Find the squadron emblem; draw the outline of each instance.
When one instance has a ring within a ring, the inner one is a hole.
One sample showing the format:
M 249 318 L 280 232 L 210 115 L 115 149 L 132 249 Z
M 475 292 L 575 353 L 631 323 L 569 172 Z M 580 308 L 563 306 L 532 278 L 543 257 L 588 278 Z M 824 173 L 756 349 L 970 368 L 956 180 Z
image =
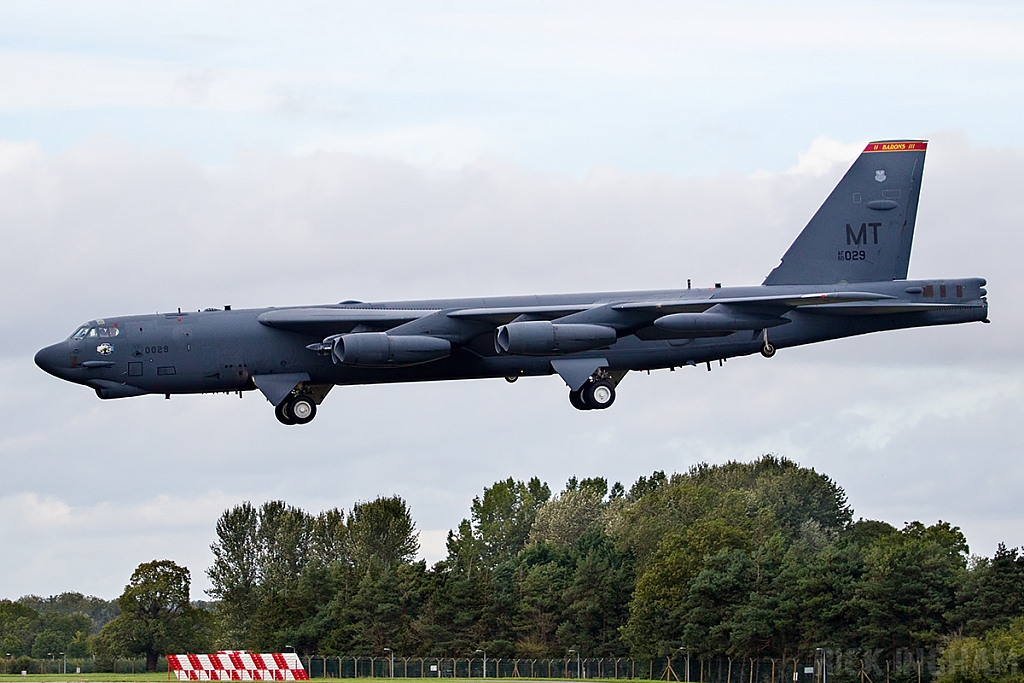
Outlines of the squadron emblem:
M 114 348 L 112 344 L 108 343 L 103 343 L 98 345 L 96 349 L 97 353 L 101 355 L 110 355 Z
M 880 183 L 886 181 L 886 174 L 884 169 L 880 169 L 875 171 L 875 180 Z

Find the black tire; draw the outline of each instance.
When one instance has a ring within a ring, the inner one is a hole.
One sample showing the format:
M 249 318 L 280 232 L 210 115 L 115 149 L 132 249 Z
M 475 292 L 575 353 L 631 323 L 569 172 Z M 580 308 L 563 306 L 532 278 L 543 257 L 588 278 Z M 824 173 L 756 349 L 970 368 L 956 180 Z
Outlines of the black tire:
M 583 402 L 591 408 L 600 410 L 609 408 L 614 402 L 616 396 L 614 384 L 610 381 L 606 379 L 599 379 L 588 382 L 582 389 L 582 396 Z
M 591 410 L 591 407 L 584 402 L 581 394 L 583 390 L 582 388 L 578 391 L 574 391 L 570 390 L 569 397 L 570 404 L 575 408 L 582 411 Z
M 296 424 L 289 411 L 289 400 L 287 398 L 275 407 L 275 415 L 281 424 L 290 425 Z
M 298 395 L 288 401 L 288 412 L 295 424 L 306 424 L 313 420 L 316 414 L 317 408 L 315 402 L 311 397 L 303 395 Z
M 511 383 L 509 384 L 514 383 L 518 380 L 519 376 L 517 375 L 511 375 L 505 377 L 506 382 Z
M 770 358 L 774 356 L 776 352 L 776 348 L 769 342 L 765 342 L 760 351 L 761 354 L 766 358 Z

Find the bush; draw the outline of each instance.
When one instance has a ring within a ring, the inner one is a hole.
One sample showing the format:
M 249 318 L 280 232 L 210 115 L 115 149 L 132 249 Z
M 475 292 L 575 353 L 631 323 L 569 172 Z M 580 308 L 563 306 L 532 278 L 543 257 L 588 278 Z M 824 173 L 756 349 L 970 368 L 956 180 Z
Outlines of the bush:
M 26 670 L 29 673 L 40 673 L 38 664 L 33 665 L 33 660 L 27 656 L 22 656 L 15 659 L 11 668 L 12 673 L 16 674 Z
M 1024 673 L 1019 665 L 1024 661 L 1024 618 L 1017 618 L 1006 628 L 989 630 L 983 638 L 967 637 L 953 638 L 943 652 L 940 661 L 942 674 L 938 683 L 980 683 L 984 682 L 1007 683 L 1024 683 Z

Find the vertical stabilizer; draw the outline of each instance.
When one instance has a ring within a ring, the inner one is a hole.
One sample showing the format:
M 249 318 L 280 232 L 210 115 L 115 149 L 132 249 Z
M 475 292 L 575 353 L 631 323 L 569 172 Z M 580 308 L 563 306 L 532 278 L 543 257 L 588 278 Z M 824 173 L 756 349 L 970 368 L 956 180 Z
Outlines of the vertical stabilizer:
M 784 255 L 781 264 L 770 273 L 763 284 L 774 285 L 883 281 L 905 279 L 907 275 L 919 197 L 920 183 L 927 146 L 926 140 L 871 142 L 865 149 Z

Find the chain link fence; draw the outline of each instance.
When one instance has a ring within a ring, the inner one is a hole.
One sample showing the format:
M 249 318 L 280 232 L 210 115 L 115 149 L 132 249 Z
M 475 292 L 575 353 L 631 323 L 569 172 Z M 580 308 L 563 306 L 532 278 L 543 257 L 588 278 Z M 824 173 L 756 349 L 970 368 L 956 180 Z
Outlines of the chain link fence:
M 806 658 L 748 658 L 721 656 L 704 658 L 681 656 L 649 659 L 625 658 L 562 658 L 540 659 L 478 658 L 431 658 L 390 656 L 342 657 L 303 656 L 302 660 L 311 678 L 451 678 L 596 679 L 600 680 L 631 679 L 673 681 L 687 683 L 928 683 L 942 673 L 939 650 L 904 650 L 894 652 L 878 650 L 828 650 Z
M 411 678 L 594 679 L 599 680 L 628 679 L 674 681 L 681 683 L 929 683 L 944 672 L 939 650 L 902 649 L 895 652 L 879 650 L 827 650 L 823 656 L 800 658 L 746 658 L 722 656 L 704 658 L 680 656 L 648 659 L 632 658 L 578 658 L 524 659 L 468 657 L 335 656 L 302 655 L 301 660 L 311 678 Z M 4 674 L 82 674 L 103 673 L 134 674 L 146 672 L 145 659 L 49 658 L 5 657 L 1 669 Z M 985 653 L 984 663 L 994 673 L 1010 672 L 1015 675 L 1020 669 L 1012 653 Z M 168 672 L 166 658 L 160 657 L 157 672 Z M 974 670 L 978 668 L 976 652 L 970 663 Z M 950 667 L 965 666 L 964 662 L 953 662 Z
M 107 673 L 127 674 L 146 673 L 146 662 L 144 658 L 129 659 L 121 658 L 112 659 L 82 658 L 73 658 L 49 657 L 45 658 L 15 657 L 4 657 L 0 670 L 6 675 L 19 675 L 23 672 L 35 675 L 41 674 L 48 675 Z M 166 658 L 160 657 L 157 664 L 157 672 L 167 672 Z

